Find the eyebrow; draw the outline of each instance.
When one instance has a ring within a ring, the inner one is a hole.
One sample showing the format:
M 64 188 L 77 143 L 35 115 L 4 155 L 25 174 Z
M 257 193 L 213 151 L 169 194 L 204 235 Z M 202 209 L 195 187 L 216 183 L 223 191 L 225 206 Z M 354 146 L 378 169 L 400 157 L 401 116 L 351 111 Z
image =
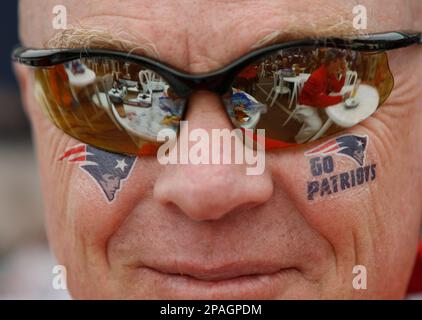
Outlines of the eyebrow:
M 368 31 L 361 30 L 354 27 L 351 20 L 347 20 L 344 16 L 340 15 L 333 16 L 329 16 L 313 24 L 309 24 L 304 26 L 297 26 L 293 25 L 286 29 L 280 30 L 275 30 L 270 32 L 263 37 L 252 46 L 253 49 L 261 48 L 270 45 L 290 41 L 302 39 L 310 39 L 333 38 L 331 37 L 340 38 L 347 38 L 368 35 Z M 333 20 L 337 17 L 337 21 Z
M 129 34 L 121 32 L 114 32 L 106 29 L 98 28 L 70 27 L 63 30 L 59 30 L 53 37 L 44 44 L 46 48 L 69 49 L 74 49 L 78 48 L 87 49 L 107 49 L 148 56 L 152 58 L 159 59 L 159 53 L 154 43 L 146 39 L 138 40 L 131 40 Z
M 134 37 L 127 32 L 107 28 L 78 26 L 78 27 L 69 26 L 67 29 L 60 30 L 49 40 L 43 45 L 47 48 L 78 49 L 107 49 L 144 56 L 160 61 L 160 55 L 158 50 L 153 42 L 145 38 Z M 329 15 L 323 18 L 319 18 L 316 22 L 300 26 L 292 23 L 287 29 L 269 31 L 263 38 L 252 44 L 249 48 L 245 48 L 241 56 L 258 49 L 275 44 L 296 40 L 305 39 L 317 39 L 333 37 L 342 38 L 365 35 L 369 34 L 356 29 L 352 26 L 352 20 L 346 18 L 346 15 L 337 14 L 333 16 Z

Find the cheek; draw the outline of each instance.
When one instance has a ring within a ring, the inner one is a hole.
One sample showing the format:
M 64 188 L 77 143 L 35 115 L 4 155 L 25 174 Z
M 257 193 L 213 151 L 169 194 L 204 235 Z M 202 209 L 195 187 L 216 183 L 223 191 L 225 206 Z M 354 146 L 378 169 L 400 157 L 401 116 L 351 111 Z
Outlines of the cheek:
M 390 194 L 390 189 L 395 187 L 391 183 L 389 172 L 380 160 L 380 152 L 373 138 L 373 134 L 366 129 L 361 128 L 352 133 L 363 136 L 368 135 L 369 139 L 363 166 L 361 166 L 350 157 L 336 154 L 329 156 L 304 156 L 305 152 L 329 140 L 325 140 L 281 155 L 272 154 L 268 158 L 276 186 L 283 190 L 310 227 L 328 241 L 332 246 L 336 256 L 338 276 L 345 279 L 347 284 L 352 282 L 352 270 L 355 265 L 362 264 L 367 267 L 369 273 L 375 274 L 377 269 L 381 262 L 391 258 L 391 245 L 388 249 L 385 245 L 397 236 L 397 228 L 393 227 L 396 217 L 392 208 L 397 203 L 392 203 L 392 199 L 400 199 Z M 382 254 L 376 252 L 374 248 L 384 248 Z M 314 191 L 309 192 L 312 183 L 316 186 Z M 397 176 L 392 175 L 392 179 L 397 181 Z M 409 261 L 407 256 L 404 260 Z
M 99 184 L 82 169 L 78 165 L 58 160 L 66 149 L 81 143 L 64 135 L 57 129 L 53 127 L 46 131 L 35 129 L 35 136 L 38 143 L 38 151 L 45 203 L 49 239 L 53 249 L 60 263 L 64 264 L 71 272 L 80 274 L 81 280 L 84 276 L 95 278 L 108 271 L 108 258 L 107 253 L 109 240 L 127 217 L 142 200 L 151 195 L 152 183 L 155 174 L 153 160 L 149 159 L 137 159 L 131 173 L 126 180 L 120 182 L 120 188 L 116 193 L 116 198 L 112 203 L 108 202 Z M 119 185 L 118 181 L 111 180 L 107 182 L 114 186 Z M 56 143 L 45 144 L 41 141 L 52 140 Z
M 81 143 L 64 134 L 52 124 L 35 100 L 33 92 L 27 89 L 24 98 L 32 123 L 34 140 L 37 150 L 43 194 L 48 235 L 51 246 L 59 262 L 67 267 L 69 278 L 69 288 L 74 295 L 85 294 L 78 291 L 80 287 L 84 287 L 83 283 L 87 278 L 97 279 L 96 283 L 101 287 L 112 285 L 112 279 L 103 279 L 109 272 L 107 252 L 108 241 L 139 202 L 152 195 L 152 186 L 159 167 L 156 163 L 156 158 L 137 159 L 130 174 L 126 180 L 120 182 L 121 186 L 115 201 L 108 203 L 99 184 L 75 163 L 64 162 L 58 160 L 64 151 Z M 111 185 L 119 182 L 110 181 Z
M 83 269 L 88 263 L 92 266 L 105 266 L 106 259 L 105 250 L 107 240 L 116 229 L 121 221 L 131 211 L 130 201 L 122 201 L 128 196 L 123 192 L 121 197 L 110 205 L 106 200 L 99 185 L 86 172 L 81 169 L 77 163 L 71 163 L 58 160 L 64 151 L 80 143 L 80 142 L 64 134 L 52 124 L 46 116 L 40 111 L 40 107 L 35 103 L 30 102 L 28 106 L 31 111 L 31 117 L 39 164 L 48 234 L 51 246 L 60 263 L 72 269 Z
M 332 162 L 324 166 L 323 156 L 319 157 L 316 162 L 303 154 L 307 151 L 327 140 L 279 155 L 273 154 L 268 157 L 275 184 L 285 192 L 309 226 L 329 241 L 335 251 L 339 273 L 347 279 L 352 277 L 351 271 L 354 265 L 362 264 L 367 267 L 368 273 L 374 280 L 378 290 L 384 285 L 397 286 L 397 292 L 402 292 L 408 276 L 410 274 L 421 222 L 420 185 L 420 164 L 412 154 L 411 141 L 406 141 L 410 138 L 398 130 L 392 139 L 385 139 L 394 133 L 386 128 L 398 128 L 385 123 L 380 124 L 379 115 L 350 131 L 354 134 L 369 136 L 364 166 L 362 168 L 348 156 L 331 155 Z M 309 182 L 316 182 L 316 190 L 309 199 Z M 347 184 L 343 186 L 341 175 L 348 175 Z M 402 120 L 410 126 L 407 117 L 398 117 L 396 121 Z M 398 280 L 393 283 L 386 284 L 391 276 Z M 335 188 L 331 177 L 336 177 L 337 183 Z M 380 271 L 384 265 L 389 265 L 389 269 Z M 324 189 L 324 181 L 328 183 Z
M 367 220 L 369 206 L 355 206 L 358 201 L 362 203 L 369 202 L 369 182 L 358 186 L 356 182 L 352 188 L 350 178 L 347 186 L 342 189 L 340 178 L 340 174 L 348 174 L 358 166 L 351 160 L 347 160 L 337 156 L 325 157 L 308 157 L 303 154 L 307 151 L 321 143 L 299 148 L 283 159 L 275 159 L 272 169 L 274 179 L 280 188 L 286 193 L 309 226 L 329 241 L 334 248 L 337 255 L 344 255 L 336 257 L 339 259 L 344 258 L 349 264 L 353 258 L 350 245 L 353 241 L 352 231 L 357 229 L 360 224 Z M 332 159 L 329 162 L 322 159 Z M 318 159 L 314 164 L 313 159 Z M 334 184 L 333 180 L 338 180 Z

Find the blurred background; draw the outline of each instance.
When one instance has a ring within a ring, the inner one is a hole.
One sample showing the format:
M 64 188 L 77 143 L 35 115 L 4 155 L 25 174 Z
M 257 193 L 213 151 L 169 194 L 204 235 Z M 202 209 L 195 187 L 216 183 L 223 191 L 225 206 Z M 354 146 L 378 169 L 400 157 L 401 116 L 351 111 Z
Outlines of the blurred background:
M 0 175 L 1 179 L 0 188 L 0 299 L 56 299 L 67 298 L 66 291 L 54 290 L 52 286 L 53 276 L 52 269 L 56 263 L 51 254 L 47 244 L 43 222 L 43 217 L 41 197 L 37 167 L 31 140 L 29 124 L 22 108 L 18 89 L 10 59 L 11 50 L 18 45 L 17 8 L 18 1 L 3 1 L 0 13 L 0 28 L 2 32 L 2 45 L 0 51 Z

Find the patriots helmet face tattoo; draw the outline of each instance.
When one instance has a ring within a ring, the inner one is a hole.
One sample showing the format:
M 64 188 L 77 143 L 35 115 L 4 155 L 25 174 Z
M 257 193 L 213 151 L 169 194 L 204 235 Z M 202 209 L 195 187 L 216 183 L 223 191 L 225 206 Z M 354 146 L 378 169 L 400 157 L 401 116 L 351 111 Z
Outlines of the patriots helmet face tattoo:
M 366 152 L 368 141 L 368 136 L 362 136 L 351 134 L 347 134 L 331 139 L 324 143 L 306 152 L 304 156 L 327 155 L 334 155 L 334 154 L 348 157 L 354 160 L 359 166 L 363 166 L 364 164 Z
M 82 144 L 83 145 L 78 145 L 66 151 L 59 159 L 61 161 L 66 159 L 70 163 L 79 163 L 81 168 L 93 178 L 100 187 L 109 203 L 115 200 L 117 192 L 121 189 L 122 181 L 127 179 L 131 171 L 136 160 L 136 156 L 131 156 L 104 151 L 88 145 Z
M 319 145 L 304 153 L 305 156 L 309 158 L 310 171 L 312 175 L 312 180 L 307 182 L 307 195 L 308 200 L 313 200 L 317 197 L 321 198 L 326 196 L 357 187 L 375 180 L 377 168 L 376 163 L 367 160 L 367 151 L 369 143 L 369 136 L 365 135 L 351 134 L 346 134 L 331 139 Z M 357 166 L 348 170 L 339 172 L 336 171 L 336 160 L 337 156 L 345 157 Z

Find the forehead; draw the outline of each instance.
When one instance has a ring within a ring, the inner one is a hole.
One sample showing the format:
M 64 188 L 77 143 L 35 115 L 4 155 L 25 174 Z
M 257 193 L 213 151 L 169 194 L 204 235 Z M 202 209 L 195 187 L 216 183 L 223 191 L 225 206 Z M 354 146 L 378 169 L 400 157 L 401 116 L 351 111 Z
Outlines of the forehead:
M 321 34 L 326 35 L 348 33 L 352 31 L 353 9 L 357 2 L 350 0 L 262 0 L 258 1 L 246 0 L 128 0 L 124 1 L 96 0 L 86 1 L 82 7 L 79 1 L 63 0 L 41 0 L 36 2 L 29 0 L 21 0 L 20 18 L 22 39 L 25 45 L 30 47 L 65 46 L 92 45 L 101 48 L 101 41 L 96 41 L 95 36 L 109 33 L 111 37 L 131 42 L 133 48 L 148 46 L 148 55 L 154 55 L 162 61 L 189 72 L 204 72 L 219 68 L 251 50 L 254 46 L 265 43 L 276 35 L 281 39 L 289 39 Z M 367 5 L 369 18 L 381 31 L 403 28 L 403 21 L 410 21 L 402 18 L 407 15 L 406 5 L 394 9 L 394 15 L 390 15 L 385 8 L 386 1 L 370 0 L 359 2 Z M 60 30 L 54 30 L 52 23 L 53 16 L 52 11 L 55 5 L 63 5 L 67 8 L 68 27 L 87 31 L 71 35 L 62 41 Z M 377 10 L 383 4 L 385 10 Z M 49 40 L 60 39 L 54 43 Z

